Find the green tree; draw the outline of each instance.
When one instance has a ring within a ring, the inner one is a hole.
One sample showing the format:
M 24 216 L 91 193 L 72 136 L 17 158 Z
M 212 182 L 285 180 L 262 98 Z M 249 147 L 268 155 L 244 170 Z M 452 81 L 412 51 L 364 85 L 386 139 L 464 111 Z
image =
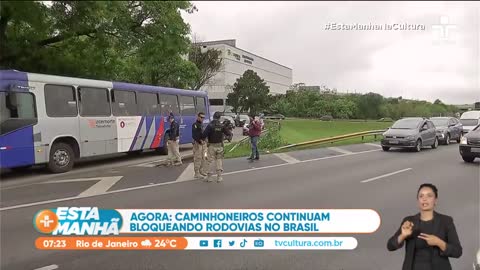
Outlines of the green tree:
M 203 51 L 202 47 L 197 45 L 193 44 L 190 50 L 189 56 L 189 60 L 197 67 L 198 71 L 193 82 L 190 87 L 192 89 L 197 90 L 199 89 L 219 72 L 223 65 L 223 58 L 221 58 L 222 51 L 214 49 L 210 49 Z
M 241 98 L 240 93 L 239 91 L 233 91 L 227 95 L 227 104 L 228 106 L 232 106 L 232 112 L 234 112 L 236 114 L 240 112 L 241 112 L 240 109 L 242 107 L 240 101 Z
M 227 95 L 227 99 L 229 100 L 229 104 L 237 104 L 241 111 L 247 111 L 251 114 L 257 114 L 262 110 L 266 108 L 267 101 L 269 94 L 269 88 L 266 83 L 263 79 L 259 77 L 257 73 L 251 70 L 247 70 L 241 77 L 237 79 L 233 87 L 233 92 Z
M 364 119 L 378 119 L 380 116 L 381 104 L 382 106 L 384 97 L 380 95 L 375 93 L 370 92 L 370 93 L 363 95 L 360 97 L 358 102 L 358 106 L 360 113 L 360 117 Z
M 181 16 L 180 11 L 193 12 L 196 8 L 187 1 L 161 2 L 151 1 L 116 1 L 112 2 L 96 1 L 30 1 L 26 2 L 14 1 L 2 1 L 0 15 L 0 33 L 1 45 L 0 68 L 7 68 L 60 75 L 86 77 L 96 79 L 121 80 L 172 86 L 188 84 L 195 76 L 195 66 L 180 57 L 188 52 L 190 42 L 188 36 L 190 29 Z

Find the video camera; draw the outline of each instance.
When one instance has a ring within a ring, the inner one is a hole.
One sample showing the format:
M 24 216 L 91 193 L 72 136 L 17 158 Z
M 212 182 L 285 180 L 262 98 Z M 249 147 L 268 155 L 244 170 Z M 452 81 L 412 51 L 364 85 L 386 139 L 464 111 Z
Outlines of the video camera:
M 225 136 L 224 140 L 228 141 L 230 143 L 233 138 L 233 131 L 235 127 L 233 123 L 230 120 L 226 119 L 222 122 L 222 125 L 231 132 L 229 136 Z

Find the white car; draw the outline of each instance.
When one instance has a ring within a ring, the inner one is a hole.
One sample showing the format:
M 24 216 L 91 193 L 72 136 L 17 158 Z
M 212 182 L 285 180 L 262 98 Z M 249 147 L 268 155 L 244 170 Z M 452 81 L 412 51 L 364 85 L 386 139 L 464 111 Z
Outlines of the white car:
M 468 111 L 463 113 L 460 118 L 460 122 L 462 123 L 463 127 L 463 133 L 465 134 L 469 132 L 478 125 L 480 124 L 480 111 L 476 110 L 471 110 L 473 111 Z

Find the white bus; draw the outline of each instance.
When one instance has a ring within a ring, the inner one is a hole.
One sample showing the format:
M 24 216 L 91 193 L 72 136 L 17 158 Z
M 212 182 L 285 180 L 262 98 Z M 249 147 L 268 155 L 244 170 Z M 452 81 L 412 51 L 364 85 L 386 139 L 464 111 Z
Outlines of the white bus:
M 23 168 L 38 164 L 47 164 L 48 169 L 55 174 L 71 170 L 76 160 L 85 157 L 125 152 L 138 152 L 148 149 L 155 149 L 161 152 L 166 152 L 165 134 L 169 128 L 168 115 L 172 111 L 180 128 L 180 145 L 192 142 L 191 126 L 196 119 L 196 113 L 201 112 L 206 114 L 205 125 L 209 120 L 208 98 L 205 92 L 117 82 L 85 79 L 29 73 L 12 70 L 0 70 L 0 168 Z

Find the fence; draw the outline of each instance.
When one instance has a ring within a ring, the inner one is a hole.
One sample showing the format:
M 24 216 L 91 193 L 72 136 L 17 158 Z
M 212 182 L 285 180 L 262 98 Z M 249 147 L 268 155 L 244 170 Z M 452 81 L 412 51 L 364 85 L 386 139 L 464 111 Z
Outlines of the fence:
M 376 140 L 377 136 L 382 134 L 387 130 L 374 130 L 370 131 L 367 131 L 348 134 L 333 137 L 325 138 L 309 141 L 283 146 L 276 149 L 274 150 L 281 150 L 296 147 L 303 146 L 320 144 L 327 143 L 332 143 L 337 142 L 343 140 L 361 137 L 363 141 L 365 136 L 373 136 Z

